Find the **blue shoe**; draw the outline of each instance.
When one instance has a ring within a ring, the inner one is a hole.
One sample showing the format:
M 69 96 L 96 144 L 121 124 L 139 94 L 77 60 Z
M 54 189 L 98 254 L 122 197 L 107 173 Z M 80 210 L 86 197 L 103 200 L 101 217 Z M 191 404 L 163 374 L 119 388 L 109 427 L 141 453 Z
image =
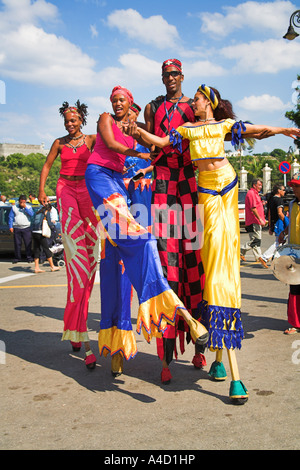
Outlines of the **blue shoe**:
M 236 381 L 231 381 L 230 386 L 229 396 L 232 401 L 236 404 L 244 404 L 248 399 L 248 392 L 242 381 L 238 380 Z

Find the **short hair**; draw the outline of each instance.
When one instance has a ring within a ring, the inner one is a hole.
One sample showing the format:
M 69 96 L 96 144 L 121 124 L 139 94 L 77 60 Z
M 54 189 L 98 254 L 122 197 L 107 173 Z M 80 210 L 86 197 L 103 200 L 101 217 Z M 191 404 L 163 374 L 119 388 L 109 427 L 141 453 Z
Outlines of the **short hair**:
M 254 178 L 252 181 L 252 187 L 258 183 L 259 182 L 263 183 L 262 182 L 262 180 L 258 178 Z
M 284 185 L 282 184 L 275 184 L 272 189 L 272 195 L 273 195 L 277 194 L 279 190 L 283 187 L 284 189 Z
M 27 197 L 23 194 L 24 195 L 20 195 L 19 198 L 19 202 L 22 200 L 27 200 Z

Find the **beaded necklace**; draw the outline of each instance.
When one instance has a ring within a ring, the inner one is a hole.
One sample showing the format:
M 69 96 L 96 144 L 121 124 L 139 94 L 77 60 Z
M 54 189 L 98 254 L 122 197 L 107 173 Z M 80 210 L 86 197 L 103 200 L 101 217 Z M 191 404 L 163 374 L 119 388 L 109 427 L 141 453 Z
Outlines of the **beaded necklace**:
M 81 147 L 85 142 L 85 135 L 81 134 L 82 135 L 78 137 L 71 140 L 77 140 L 83 136 L 83 139 L 82 140 L 78 142 L 78 144 L 74 146 L 70 142 L 66 144 L 66 146 L 73 149 L 73 153 L 76 153 L 77 152 L 77 148 Z

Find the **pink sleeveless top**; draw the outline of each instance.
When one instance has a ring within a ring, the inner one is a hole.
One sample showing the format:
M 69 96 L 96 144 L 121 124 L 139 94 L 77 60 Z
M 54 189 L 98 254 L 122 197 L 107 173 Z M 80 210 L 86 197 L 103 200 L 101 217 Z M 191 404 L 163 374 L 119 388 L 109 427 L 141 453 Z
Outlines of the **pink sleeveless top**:
M 94 164 L 108 168 L 118 172 L 122 172 L 125 163 L 126 155 L 115 152 L 109 149 L 103 141 L 99 133 L 97 133 L 96 141 L 94 149 L 88 161 L 88 164 Z M 124 135 L 121 131 L 113 119 L 112 124 L 112 128 L 114 136 L 116 141 L 124 145 L 129 148 L 134 148 L 135 140 L 130 136 Z
M 84 142 L 80 147 L 77 147 L 75 153 L 73 148 L 64 145 L 61 151 L 60 158 L 61 156 L 61 166 L 60 173 L 61 175 L 76 176 L 84 176 L 86 169 L 88 160 L 91 154 L 91 152 L 88 148 Z

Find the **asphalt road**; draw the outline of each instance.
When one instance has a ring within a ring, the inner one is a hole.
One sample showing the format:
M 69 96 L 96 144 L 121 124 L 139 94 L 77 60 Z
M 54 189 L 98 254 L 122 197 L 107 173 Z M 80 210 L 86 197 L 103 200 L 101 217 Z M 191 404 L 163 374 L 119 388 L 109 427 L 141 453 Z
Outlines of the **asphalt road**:
M 91 344 L 97 359 L 96 370 L 90 371 L 84 366 L 84 352 L 73 353 L 69 343 L 61 341 L 63 315 L 66 297 L 66 269 L 52 273 L 48 265 L 43 265 L 47 272 L 34 275 L 31 264 L 23 263 L 13 265 L 9 259 L 0 259 L 1 327 L 0 332 L 1 421 L 0 449 L 12 450 L 103 450 L 102 459 L 111 458 L 110 450 L 133 451 L 140 449 L 162 451 L 165 455 L 173 449 L 191 453 L 202 450 L 299 450 L 300 408 L 299 398 L 300 382 L 300 334 L 287 336 L 282 333 L 288 325 L 286 318 L 287 286 L 275 279 L 270 271 L 255 263 L 252 255 L 248 253 L 246 262 L 241 266 L 243 323 L 245 334 L 242 348 L 237 354 L 240 375 L 249 392 L 249 401 L 243 406 L 233 406 L 229 399 L 230 372 L 226 355 L 223 360 L 229 376 L 225 382 L 212 382 L 207 373 L 215 355 L 211 351 L 206 352 L 207 366 L 201 371 L 195 369 L 191 363 L 194 351 L 192 345 L 170 365 L 173 378 L 168 387 L 160 384 L 161 363 L 157 358 L 155 341 L 148 345 L 142 336 L 136 335 L 139 352 L 135 358 L 125 364 L 123 376 L 113 378 L 110 371 L 110 358 L 99 357 L 97 342 L 100 312 L 99 278 L 95 285 L 90 302 L 89 324 Z M 262 246 L 266 249 L 273 240 L 265 231 Z M 137 302 L 135 297 L 132 308 L 134 325 L 137 311 Z M 247 233 L 241 233 L 241 241 L 247 239 Z

